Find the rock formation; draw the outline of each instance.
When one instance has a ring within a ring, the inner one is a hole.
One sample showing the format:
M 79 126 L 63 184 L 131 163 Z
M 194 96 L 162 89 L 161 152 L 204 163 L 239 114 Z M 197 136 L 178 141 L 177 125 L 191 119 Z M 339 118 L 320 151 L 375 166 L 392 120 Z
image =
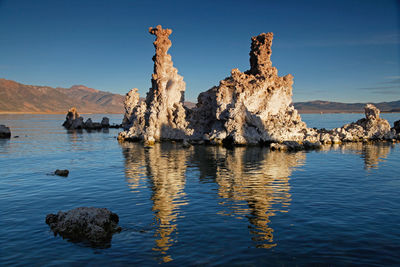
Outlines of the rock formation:
M 60 211 L 56 214 L 48 214 L 46 217 L 46 222 L 54 233 L 56 235 L 58 234 L 64 238 L 67 238 L 74 242 L 87 241 L 93 246 L 108 246 L 114 233 L 121 231 L 121 228 L 117 226 L 119 219 L 118 215 L 105 208 L 85 207 L 81 207 L 65 212 Z
M 322 130 L 318 130 L 318 137 L 322 143 L 329 143 L 352 142 L 367 141 L 386 140 L 390 140 L 395 138 L 395 131 L 391 129 L 390 125 L 387 120 L 383 119 L 379 117 L 380 111 L 375 106 L 371 104 L 367 104 L 364 109 L 365 109 L 365 117 L 357 121 L 329 131 Z
M 67 114 L 66 119 L 63 124 L 63 125 L 66 129 L 73 130 L 78 129 L 95 130 L 111 128 L 118 128 L 122 125 L 111 125 L 109 124 L 109 120 L 107 117 L 103 117 L 101 122 L 92 122 L 91 118 L 88 118 L 84 123 L 84 118 L 80 116 L 75 107 L 73 107 L 69 109 Z
M 67 177 L 69 173 L 69 170 L 66 169 L 64 170 L 57 169 L 54 173 L 56 175 L 60 176 Z
M 391 129 L 395 131 L 398 136 L 400 133 L 400 120 L 398 120 L 394 122 L 394 127 Z
M 7 128 L 5 125 L 0 125 L 0 138 L 10 138 L 11 136 L 11 132 L 8 126 Z
M 219 85 L 212 88 L 198 96 L 198 102 L 194 108 L 190 110 L 183 107 L 185 84 L 172 64 L 171 57 L 167 52 L 172 43 L 168 38 L 172 31 L 158 27 L 149 29 L 150 33 L 156 35 L 154 63 L 154 73 L 152 77 L 152 87 L 148 93 L 145 101 L 140 101 L 137 89 L 132 89 L 126 96 L 125 103 L 125 114 L 123 122 L 125 131 L 119 134 L 119 140 L 143 140 L 151 143 L 167 139 L 216 144 L 250 145 L 276 143 L 270 148 L 278 150 L 295 150 L 320 148 L 321 144 L 362 141 L 369 140 L 387 140 L 395 137 L 396 129 L 391 130 L 387 121 L 379 117 L 379 110 L 372 105 L 366 105 L 365 110 L 366 118 L 333 130 L 317 129 L 308 128 L 292 104 L 292 93 L 293 75 L 288 75 L 280 77 L 276 68 L 272 66 L 271 58 L 273 33 L 265 33 L 252 37 L 250 56 L 250 70 L 241 73 L 238 69 L 232 69 L 230 76 L 221 81 Z
M 127 94 L 125 102 L 125 114 L 123 124 L 126 131 L 119 134 L 119 139 L 136 139 L 143 140 L 150 143 L 164 139 L 181 140 L 191 133 L 187 128 L 188 124 L 186 120 L 186 111 L 183 104 L 184 100 L 185 83 L 174 66 L 170 56 L 167 52 L 171 46 L 171 42 L 168 37 L 173 31 L 169 29 L 164 29 L 159 25 L 155 28 L 149 27 L 150 34 L 155 35 L 156 39 L 154 43 L 155 50 L 155 54 L 153 58 L 154 64 L 154 72 L 151 80 L 152 86 L 147 94 L 145 102 L 140 102 L 137 89 L 133 89 Z
M 293 76 L 289 74 L 283 77 L 278 76 L 278 72 L 270 60 L 273 33 L 264 33 L 252 38 L 250 57 L 251 69 L 243 73 L 236 69 L 231 70 L 231 76 L 221 81 L 219 85 L 199 95 L 197 104 L 192 113 L 190 121 L 195 133 L 196 137 L 202 136 L 214 143 L 231 142 L 237 145 L 254 144 L 269 142 L 278 142 L 287 140 L 300 141 L 304 138 L 304 132 L 308 130 L 306 126 L 292 105 L 292 92 Z

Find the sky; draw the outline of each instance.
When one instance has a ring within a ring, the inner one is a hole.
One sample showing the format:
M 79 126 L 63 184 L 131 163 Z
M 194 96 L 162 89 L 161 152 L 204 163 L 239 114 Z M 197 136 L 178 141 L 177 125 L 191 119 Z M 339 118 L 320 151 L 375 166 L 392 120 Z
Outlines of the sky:
M 172 29 L 170 53 L 175 66 L 186 83 L 186 100 L 195 102 L 199 93 L 219 84 L 220 80 L 230 76 L 231 69 L 248 70 L 251 37 L 264 32 L 274 32 L 271 60 L 281 76 L 291 73 L 294 77 L 293 98 L 295 102 L 315 100 L 346 102 L 373 102 L 400 100 L 400 0 L 276 1 L 205 1 L 175 1 L 95 0 L 91 1 L 59 0 L 0 0 L 0 77 L 26 84 L 68 88 L 73 85 L 82 84 L 92 88 L 125 95 L 131 88 L 138 88 L 141 96 L 145 96 L 151 86 L 151 75 L 153 71 L 154 37 L 148 33 L 148 28 L 158 25 Z

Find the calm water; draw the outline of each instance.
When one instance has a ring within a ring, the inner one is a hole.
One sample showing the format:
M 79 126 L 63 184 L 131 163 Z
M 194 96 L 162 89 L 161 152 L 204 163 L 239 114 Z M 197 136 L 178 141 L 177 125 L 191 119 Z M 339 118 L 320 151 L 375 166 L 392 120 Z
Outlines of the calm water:
M 400 235 L 400 145 L 368 145 L 356 144 L 340 147 L 325 148 L 321 151 L 292 153 L 272 152 L 264 148 L 238 148 L 231 150 L 219 147 L 196 146 L 184 149 L 178 144 L 167 143 L 147 148 L 135 143 L 119 144 L 116 139 L 119 129 L 96 132 L 69 133 L 60 126 L 65 115 L 0 115 L 0 124 L 11 125 L 12 135 L 20 137 L 0 141 L 0 265 L 42 266 L 63 265 L 182 265 L 251 265 L 274 266 L 311 265 L 400 265 Z M 46 214 L 75 208 L 80 206 L 106 207 L 119 215 L 123 231 L 113 236 L 111 247 L 106 249 L 92 248 L 82 244 L 69 242 L 53 235 L 45 223 Z M 302 115 L 310 127 L 337 127 L 360 118 L 360 114 L 318 115 Z M 68 178 L 47 175 L 57 169 L 70 169 Z M 399 114 L 382 114 L 392 122 L 400 118 Z M 112 115 L 110 123 L 120 123 L 122 115 Z M 102 115 L 93 115 L 91 119 L 100 120 Z

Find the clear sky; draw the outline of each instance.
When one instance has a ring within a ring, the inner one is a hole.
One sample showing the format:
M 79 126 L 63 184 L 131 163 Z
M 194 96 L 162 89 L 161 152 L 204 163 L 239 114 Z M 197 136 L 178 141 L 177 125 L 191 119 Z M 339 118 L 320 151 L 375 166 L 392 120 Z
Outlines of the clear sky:
M 186 82 L 186 100 L 195 101 L 199 93 L 210 88 L 229 75 L 232 68 L 238 68 L 242 71 L 249 69 L 250 37 L 265 32 L 274 32 L 272 62 L 282 76 L 290 73 L 294 76 L 293 101 L 324 100 L 347 102 L 372 102 L 400 100 L 400 0 L 292 1 L 188 1 L 143 1 L 127 0 L 123 1 L 27 0 L 0 0 L 0 77 L 27 84 L 69 87 L 75 84 L 81 84 L 101 90 L 124 94 L 136 86 L 143 97 L 151 86 L 150 79 L 153 68 L 151 59 L 154 53 L 153 36 L 148 33 L 148 27 L 159 25 L 173 29 L 171 39 L 173 44 L 169 51 L 176 67 Z

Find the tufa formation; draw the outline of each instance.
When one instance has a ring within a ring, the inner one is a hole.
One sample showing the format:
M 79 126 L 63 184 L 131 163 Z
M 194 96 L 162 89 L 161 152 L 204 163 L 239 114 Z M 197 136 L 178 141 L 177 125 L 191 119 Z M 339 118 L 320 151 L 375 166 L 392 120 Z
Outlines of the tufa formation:
M 273 66 L 271 61 L 273 33 L 265 33 L 252 37 L 250 56 L 250 70 L 241 73 L 238 69 L 232 69 L 231 75 L 223 80 L 216 86 L 200 94 L 196 105 L 192 110 L 183 106 L 184 100 L 185 83 L 174 67 L 170 56 L 167 52 L 172 44 L 168 37 L 173 32 L 169 29 L 164 29 L 159 25 L 155 28 L 150 28 L 149 32 L 157 37 L 155 41 L 154 71 L 152 78 L 152 84 L 145 101 L 140 101 L 138 90 L 133 88 L 126 96 L 124 104 L 125 108 L 125 115 L 122 123 L 125 130 L 119 134 L 119 141 L 143 141 L 150 144 L 157 141 L 170 140 L 176 140 L 194 143 L 201 143 L 239 145 L 272 144 L 271 148 L 281 150 L 317 149 L 323 144 L 372 140 L 400 139 L 400 135 L 396 133 L 397 128 L 391 129 L 387 121 L 379 117 L 379 110 L 372 105 L 366 105 L 365 110 L 366 118 L 333 130 L 318 129 L 308 128 L 292 104 L 292 94 L 293 76 L 289 74 L 282 77 L 278 75 L 278 70 Z
M 182 76 L 178 75 L 178 70 L 174 67 L 170 56 L 167 52 L 171 46 L 171 42 L 168 37 L 173 31 L 169 29 L 164 29 L 159 25 L 155 28 L 149 27 L 149 33 L 156 36 L 154 44 L 155 50 L 155 54 L 153 58 L 154 64 L 154 70 L 151 81 L 152 86 L 149 91 L 144 102 L 139 100 L 139 95 L 136 88 L 133 89 L 127 94 L 124 105 L 126 112 L 123 121 L 123 125 L 126 131 L 120 133 L 119 139 L 142 140 L 151 143 L 165 139 L 178 140 L 182 140 L 191 135 L 192 131 L 188 127 L 188 123 L 186 119 L 186 110 L 184 106 L 184 94 L 186 86 Z

